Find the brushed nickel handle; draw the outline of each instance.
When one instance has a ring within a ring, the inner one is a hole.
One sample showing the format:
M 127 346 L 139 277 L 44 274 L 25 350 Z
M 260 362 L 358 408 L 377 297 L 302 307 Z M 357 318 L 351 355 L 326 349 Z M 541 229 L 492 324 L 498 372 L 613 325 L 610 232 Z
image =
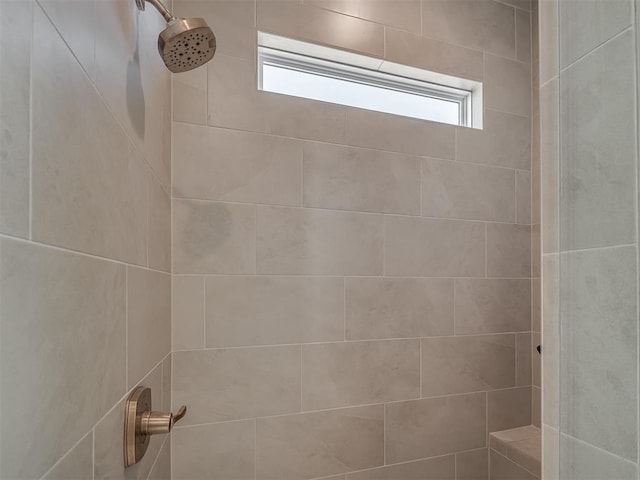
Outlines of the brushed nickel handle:
M 173 422 L 174 424 L 181 420 L 186 414 L 187 412 L 187 407 L 184 405 L 180 407 L 179 408 L 177 412 L 174 416 L 173 418 Z

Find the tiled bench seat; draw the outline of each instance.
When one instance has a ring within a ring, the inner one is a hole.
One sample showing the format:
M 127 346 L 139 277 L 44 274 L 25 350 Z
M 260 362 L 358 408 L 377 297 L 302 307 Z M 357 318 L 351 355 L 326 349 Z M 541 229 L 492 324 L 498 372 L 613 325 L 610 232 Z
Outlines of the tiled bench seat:
M 535 480 L 541 478 L 541 429 L 532 425 L 490 433 L 490 480 Z

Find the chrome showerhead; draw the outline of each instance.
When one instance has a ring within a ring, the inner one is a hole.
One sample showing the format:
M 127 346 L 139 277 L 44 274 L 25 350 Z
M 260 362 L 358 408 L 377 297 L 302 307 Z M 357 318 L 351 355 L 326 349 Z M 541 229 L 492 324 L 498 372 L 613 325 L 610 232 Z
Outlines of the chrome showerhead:
M 203 65 L 213 58 L 216 48 L 216 42 L 215 35 L 203 18 L 178 18 L 173 16 L 159 0 L 146 0 L 154 6 L 163 16 L 167 22 L 167 28 L 161 32 L 158 38 L 158 48 L 160 55 L 168 69 L 172 72 L 176 73 L 188 71 Z M 144 10 L 145 0 L 139 0 L 135 0 L 139 9 Z

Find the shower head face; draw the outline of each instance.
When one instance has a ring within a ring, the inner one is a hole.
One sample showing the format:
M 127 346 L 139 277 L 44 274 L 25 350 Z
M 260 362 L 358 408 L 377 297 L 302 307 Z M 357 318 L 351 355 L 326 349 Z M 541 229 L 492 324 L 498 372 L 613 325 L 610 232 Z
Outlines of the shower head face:
M 159 52 L 168 69 L 172 72 L 176 73 L 188 71 L 203 65 L 213 58 L 216 48 L 216 40 L 212 31 L 203 18 L 175 18 L 169 22 L 167 28 L 160 33 L 158 40 L 158 46 Z

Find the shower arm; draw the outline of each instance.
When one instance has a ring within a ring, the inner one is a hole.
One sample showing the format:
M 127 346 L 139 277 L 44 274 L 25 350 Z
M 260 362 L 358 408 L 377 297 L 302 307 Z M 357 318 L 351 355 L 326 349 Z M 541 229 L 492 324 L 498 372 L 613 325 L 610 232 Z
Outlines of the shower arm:
M 139 10 L 144 11 L 145 9 L 145 3 L 147 2 L 153 5 L 163 17 L 167 23 L 168 23 L 176 18 L 172 14 L 161 2 L 160 0 L 135 0 L 137 6 Z

